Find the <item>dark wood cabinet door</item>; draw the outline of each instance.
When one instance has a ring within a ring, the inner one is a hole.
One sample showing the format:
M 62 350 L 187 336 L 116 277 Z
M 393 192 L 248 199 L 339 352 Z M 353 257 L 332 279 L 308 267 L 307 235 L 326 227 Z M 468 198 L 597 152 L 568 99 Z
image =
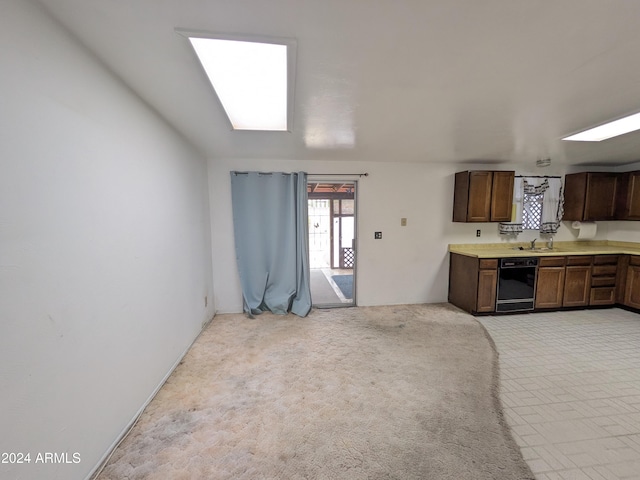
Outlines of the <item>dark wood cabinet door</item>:
M 615 219 L 615 210 L 617 185 L 619 174 L 615 173 L 596 172 L 588 174 L 584 213 L 584 220 L 588 221 L 603 220 L 611 220 Z
M 640 220 L 640 171 L 623 173 L 619 180 L 616 207 L 616 218 L 623 220 Z
M 616 218 L 616 210 L 620 210 L 621 197 L 617 197 L 620 174 L 608 172 L 581 172 L 579 173 L 565 175 L 564 206 L 564 214 L 563 219 L 569 221 L 585 221 L 612 220 Z
M 535 309 L 548 308 L 558 308 L 562 307 L 563 301 L 564 282 L 565 274 L 565 266 L 560 267 L 544 267 L 538 269 L 536 285 Z
M 513 189 L 515 172 L 509 171 L 494 171 L 493 176 L 491 202 L 491 221 L 496 222 L 507 222 L 511 221 L 512 214 L 513 194 Z
M 489 222 L 491 219 L 490 215 L 491 211 L 491 199 L 493 172 L 489 171 L 474 171 L 469 173 L 469 187 L 467 211 L 467 222 Z
M 640 309 L 640 266 L 634 265 L 629 265 L 627 272 L 626 285 L 624 301 L 624 305 L 634 308 Z
M 470 313 L 487 313 L 495 311 L 497 284 L 498 259 L 480 259 L 458 254 L 450 253 L 449 288 L 448 301 L 454 305 Z
M 497 270 L 480 270 L 478 274 L 478 285 L 477 308 L 477 312 L 494 312 L 496 303 L 497 279 Z
M 469 171 L 463 171 L 455 173 L 454 187 L 453 222 L 467 222 L 467 211 L 469 187 Z
M 627 198 L 628 214 L 626 219 L 633 220 L 640 220 L 640 172 L 630 172 L 629 176 Z
M 453 222 L 507 222 L 511 220 L 512 215 L 513 187 L 515 175 L 515 171 L 465 171 L 455 173 L 453 216 Z
M 590 291 L 591 266 L 567 266 L 565 272 L 564 288 L 563 301 L 562 305 L 565 307 L 572 307 L 585 306 L 589 305 Z
M 565 175 L 564 202 L 564 211 L 563 220 L 574 221 L 582 221 L 584 217 L 585 200 L 587 180 L 587 172 L 581 172 L 579 173 Z
M 476 307 L 477 297 L 478 266 L 479 262 L 477 258 L 451 253 L 450 257 L 449 286 L 448 301 L 454 305 L 470 313 L 474 312 Z
M 614 305 L 616 302 L 616 291 L 615 287 L 593 287 L 590 291 L 590 305 L 598 306 L 610 305 Z

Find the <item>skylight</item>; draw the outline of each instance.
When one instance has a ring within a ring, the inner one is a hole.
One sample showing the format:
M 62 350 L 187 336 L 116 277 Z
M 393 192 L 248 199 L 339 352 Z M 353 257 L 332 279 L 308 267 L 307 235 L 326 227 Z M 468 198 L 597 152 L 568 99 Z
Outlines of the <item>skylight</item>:
M 562 140 L 575 141 L 600 141 L 631 132 L 640 129 L 640 113 L 637 113 L 584 131 L 564 138 Z
M 289 44 L 268 43 L 231 39 L 202 37 L 187 35 L 232 125 L 235 130 L 287 131 L 289 127 L 291 88 L 288 81 Z

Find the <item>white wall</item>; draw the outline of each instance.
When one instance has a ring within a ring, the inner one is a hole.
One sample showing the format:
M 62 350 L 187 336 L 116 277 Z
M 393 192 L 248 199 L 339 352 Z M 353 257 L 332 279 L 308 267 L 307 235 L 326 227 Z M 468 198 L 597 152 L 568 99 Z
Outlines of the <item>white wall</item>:
M 220 312 L 242 312 L 241 292 L 235 261 L 231 212 L 229 171 L 234 170 L 283 171 L 303 170 L 312 173 L 355 173 L 368 172 L 370 176 L 359 179 L 358 202 L 357 304 L 363 305 L 446 302 L 448 287 L 448 263 L 447 246 L 451 243 L 489 243 L 510 241 L 498 235 L 497 224 L 488 223 L 478 224 L 455 223 L 451 221 L 453 204 L 454 172 L 467 169 L 515 169 L 518 175 L 564 175 L 564 169 L 555 167 L 528 170 L 516 165 L 465 165 L 359 162 L 318 162 L 227 160 L 209 160 L 212 219 L 216 227 L 212 237 L 215 271 L 216 305 Z M 569 228 L 570 222 L 564 222 L 555 238 L 556 242 L 576 239 L 576 232 Z M 533 240 L 538 235 L 534 232 L 525 232 L 516 239 L 520 242 Z M 606 222 L 600 222 L 597 239 L 607 239 Z M 373 240 L 375 230 L 384 232 L 382 240 Z M 401 217 L 409 219 L 406 227 L 399 226 Z M 475 231 L 481 229 L 481 238 L 476 238 Z
M 85 479 L 214 313 L 212 301 L 206 309 L 203 297 L 213 298 L 206 162 L 184 140 L 35 5 L 25 0 L 4 0 L 0 17 L 0 91 L 0 222 L 0 452 L 31 452 L 30 465 L 0 464 L 0 479 Z M 36 464 L 37 453 L 79 453 L 80 464 Z
M 636 221 L 620 221 L 616 222 L 608 222 L 608 240 L 622 241 L 625 242 L 640 242 L 640 222 Z

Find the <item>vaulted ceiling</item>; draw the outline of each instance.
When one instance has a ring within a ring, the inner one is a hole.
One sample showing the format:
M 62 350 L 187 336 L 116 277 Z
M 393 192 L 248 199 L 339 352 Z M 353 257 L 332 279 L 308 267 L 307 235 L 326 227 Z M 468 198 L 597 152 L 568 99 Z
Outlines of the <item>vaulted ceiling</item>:
M 640 131 L 597 143 L 560 141 L 569 134 L 640 110 L 640 2 L 627 0 L 158 0 L 40 0 L 47 10 L 124 82 L 209 158 L 317 159 L 419 162 L 531 162 L 543 157 L 567 165 L 619 165 L 640 161 Z M 291 132 L 257 132 L 233 131 L 186 38 L 176 33 L 175 28 L 296 38 L 297 56 L 293 128 Z

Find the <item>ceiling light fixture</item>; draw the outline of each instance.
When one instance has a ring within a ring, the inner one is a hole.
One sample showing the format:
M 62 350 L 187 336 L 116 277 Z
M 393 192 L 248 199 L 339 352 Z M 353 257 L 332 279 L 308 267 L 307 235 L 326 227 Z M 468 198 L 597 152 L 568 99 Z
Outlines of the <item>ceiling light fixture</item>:
M 291 125 L 293 98 L 293 75 L 295 56 L 295 42 L 291 39 L 206 34 L 179 30 L 176 31 L 188 38 L 198 57 L 231 123 L 234 130 L 291 131 Z
M 604 124 L 564 138 L 561 140 L 574 141 L 600 141 L 604 140 L 638 130 L 640 129 L 640 112 L 605 124 Z

